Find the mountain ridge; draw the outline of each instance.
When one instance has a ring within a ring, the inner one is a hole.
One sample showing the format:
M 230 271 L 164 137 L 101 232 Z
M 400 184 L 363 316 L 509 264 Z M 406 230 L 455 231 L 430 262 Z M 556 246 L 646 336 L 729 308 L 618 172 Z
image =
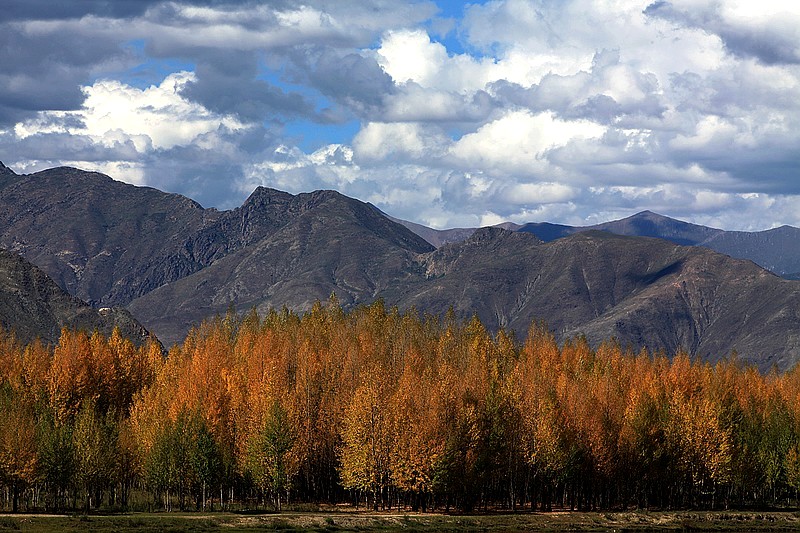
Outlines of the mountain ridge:
M 229 309 L 264 311 L 285 306 L 301 312 L 334 293 L 345 308 L 382 299 L 389 305 L 440 315 L 452 307 L 459 318 L 477 315 L 489 329 L 508 328 L 523 336 L 532 322 L 545 320 L 561 340 L 581 333 L 595 343 L 616 336 L 623 344 L 674 353 L 681 349 L 711 362 L 738 350 L 741 359 L 767 371 L 773 364 L 787 370 L 800 358 L 800 284 L 779 278 L 748 261 L 737 260 L 699 246 L 681 246 L 660 238 L 618 236 L 606 230 L 590 229 L 547 241 L 512 225 L 474 230 L 468 238 L 435 247 L 408 228 L 393 221 L 371 205 L 332 191 L 292 194 L 264 187 L 258 188 L 237 208 L 225 211 L 209 210 L 184 197 L 119 183 L 106 176 L 66 168 L 27 175 L 7 174 L 0 182 L 0 246 L 15 245 L 46 272 L 52 271 L 71 294 L 90 294 L 97 308 L 120 302 L 165 343 L 179 342 L 193 324 Z M 650 213 L 620 223 L 624 231 L 664 230 L 673 220 Z M 687 241 L 718 232 L 678 221 L 673 236 Z
M 547 222 L 532 222 L 517 226 L 512 223 L 504 224 L 516 231 L 532 233 L 547 243 L 577 233 L 598 230 L 620 235 L 661 238 L 680 245 L 702 246 L 738 259 L 748 259 L 786 279 L 800 279 L 800 228 L 786 225 L 766 230 L 752 232 L 724 230 L 686 222 L 646 210 L 624 218 L 589 226 L 572 226 Z M 460 241 L 468 237 L 476 228 L 460 228 L 456 230 L 437 230 L 414 223 L 395 219 L 437 247 L 445 243 Z

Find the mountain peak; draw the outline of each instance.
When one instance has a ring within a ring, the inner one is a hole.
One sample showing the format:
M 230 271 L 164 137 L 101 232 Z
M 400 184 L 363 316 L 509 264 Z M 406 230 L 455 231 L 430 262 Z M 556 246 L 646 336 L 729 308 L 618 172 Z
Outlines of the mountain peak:
M 262 186 L 258 186 L 245 201 L 242 206 L 244 208 L 276 203 L 283 204 L 287 203 L 295 197 L 289 193 L 275 189 Z
M 627 218 L 582 228 L 578 228 L 574 231 L 585 231 L 594 229 L 606 231 L 620 235 L 652 237 L 665 239 L 680 245 L 698 245 L 721 230 L 698 225 L 678 220 L 650 211 L 643 211 Z
M 355 202 L 362 203 L 354 199 L 346 196 L 334 190 L 322 189 L 306 193 L 301 193 L 296 196 L 297 200 L 310 208 L 331 200 L 344 202 L 349 204 Z
M 0 176 L 16 176 L 17 174 L 11 169 L 6 166 L 0 160 Z
M 511 231 L 499 227 L 492 226 L 488 227 L 477 228 L 473 234 L 466 241 L 478 243 L 511 235 Z
M 675 223 L 690 224 L 650 210 L 643 210 L 632 215 L 616 221 L 612 221 L 608 223 L 627 221 L 638 221 L 636 220 L 666 223 Z
M 510 231 L 515 231 L 519 230 L 522 226 L 513 222 L 508 221 L 493 225 L 493 227 L 495 227 L 503 229 Z
M 531 233 L 519 232 L 502 228 L 497 226 L 481 227 L 474 231 L 466 241 L 467 243 L 483 245 L 492 242 L 503 242 L 510 239 L 514 239 L 527 244 L 537 244 L 542 243 L 541 239 Z
M 110 184 L 115 182 L 120 183 L 126 186 L 130 185 L 123 182 L 118 182 L 106 174 L 94 171 L 89 171 L 67 166 L 61 166 L 40 171 L 30 175 L 40 179 L 55 179 L 61 181 L 68 180 L 74 183 L 90 187 L 101 183 Z

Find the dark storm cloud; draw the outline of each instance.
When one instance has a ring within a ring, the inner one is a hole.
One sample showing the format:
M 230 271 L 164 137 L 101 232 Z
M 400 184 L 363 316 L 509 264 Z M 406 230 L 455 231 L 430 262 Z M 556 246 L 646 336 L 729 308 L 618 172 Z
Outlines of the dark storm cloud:
M 5 0 L 0 11 L 0 21 L 19 20 L 50 20 L 78 18 L 88 15 L 93 15 L 124 18 L 140 15 L 150 6 L 158 2 L 154 0 L 90 0 L 68 1 L 38 0 Z
M 745 29 L 731 28 L 722 28 L 720 34 L 728 49 L 734 54 L 747 57 L 755 57 L 766 64 L 800 64 L 800 50 L 798 50 L 798 29 L 794 27 L 789 29 L 795 35 L 786 35 L 768 28 L 762 31 L 750 32 Z
M 144 161 L 147 168 L 148 183 L 156 183 L 159 189 L 184 195 L 195 200 L 205 207 L 235 208 L 241 193 L 235 185 L 241 180 L 243 169 L 240 161 L 234 161 L 221 154 L 199 148 L 195 146 L 178 147 L 155 154 Z M 219 201 L 225 199 L 224 203 Z
M 64 133 L 43 133 L 29 136 L 21 139 L 11 134 L 0 135 L 0 153 L 7 154 L 23 155 L 26 160 L 57 161 L 65 159 L 65 154 L 72 160 L 95 162 L 137 160 L 141 155 L 130 140 L 106 144 L 102 144 L 87 136 Z
M 348 107 L 361 116 L 369 116 L 382 107 L 386 96 L 395 93 L 395 86 L 391 78 L 377 63 L 373 58 L 352 53 L 344 55 L 332 49 L 326 49 L 317 55 L 311 63 L 307 55 L 297 56 L 301 68 L 307 69 L 309 82 L 324 95 Z
M 776 138 L 770 139 L 761 139 L 762 145 L 754 148 L 740 147 L 731 151 L 730 144 L 721 143 L 715 146 L 705 147 L 701 150 L 671 150 L 668 155 L 675 166 L 686 166 L 696 164 L 709 171 L 717 173 L 723 173 L 731 178 L 732 182 L 727 185 L 728 190 L 740 192 L 758 192 L 771 194 L 795 195 L 800 194 L 800 155 L 796 149 L 798 138 Z
M 585 118 L 606 125 L 613 123 L 615 119 L 624 114 L 623 107 L 613 98 L 607 95 L 602 94 L 591 96 L 583 103 L 570 109 L 563 113 L 564 118 L 575 119 Z
M 41 20 L 56 20 L 80 18 L 89 15 L 101 17 L 126 19 L 142 15 L 151 7 L 164 3 L 164 0 L 80 0 L 66 1 L 44 0 L 4 0 L 0 14 L 0 21 Z M 242 0 L 238 1 L 226 0 L 182 0 L 182 4 L 213 7 L 240 7 L 256 4 L 256 0 Z M 278 7 L 291 5 L 290 1 L 271 0 L 269 4 Z
M 47 29 L 33 32 L 16 23 L 0 24 L 0 48 L 3 52 L 0 56 L 0 127 L 21 121 L 42 110 L 66 110 L 77 109 L 85 99 L 80 87 L 89 77 L 92 70 L 104 62 L 125 60 L 129 54 L 112 38 L 97 35 L 88 38 L 84 35 Z
M 314 116 L 314 105 L 297 92 L 285 92 L 265 81 L 257 78 L 258 72 L 257 54 L 238 51 L 208 51 L 199 62 L 195 71 L 197 80 L 188 83 L 182 92 L 183 96 L 199 103 L 208 109 L 223 114 L 234 114 L 246 122 L 257 122 L 269 119 L 283 119 L 297 117 Z
M 267 152 L 274 151 L 276 144 L 276 136 L 261 127 L 254 127 L 234 132 L 223 130 L 212 132 L 199 137 L 196 142 L 189 145 L 151 152 L 142 157 L 141 161 L 145 170 L 145 181 L 150 185 L 156 186 L 160 189 L 188 196 L 206 207 L 231 208 L 238 206 L 251 191 L 240 190 L 246 166 L 249 161 L 262 159 Z M 220 145 L 230 147 L 226 150 L 216 149 Z M 209 144 L 215 147 L 210 149 L 203 146 Z

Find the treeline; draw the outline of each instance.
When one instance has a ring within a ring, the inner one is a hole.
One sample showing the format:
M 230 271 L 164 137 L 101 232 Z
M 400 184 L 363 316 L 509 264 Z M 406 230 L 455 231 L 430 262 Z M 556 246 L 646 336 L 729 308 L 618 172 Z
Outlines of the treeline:
M 6 509 L 127 508 L 131 494 L 146 494 L 152 505 L 169 509 L 267 505 L 278 509 L 287 502 L 347 502 L 368 507 L 440 510 L 656 507 L 672 508 L 793 503 L 800 485 L 800 372 L 764 375 L 731 361 L 713 366 L 690 362 L 689 357 L 630 352 L 611 341 L 594 350 L 581 338 L 558 345 L 544 326 L 533 324 L 523 344 L 504 331 L 491 335 L 477 319 L 462 322 L 387 309 L 380 303 L 345 312 L 333 301 L 302 316 L 286 311 L 217 318 L 198 327 L 164 358 L 155 342 L 138 349 L 120 337 L 64 331 L 57 346 L 19 345 L 10 334 L 0 335 L 0 476 Z

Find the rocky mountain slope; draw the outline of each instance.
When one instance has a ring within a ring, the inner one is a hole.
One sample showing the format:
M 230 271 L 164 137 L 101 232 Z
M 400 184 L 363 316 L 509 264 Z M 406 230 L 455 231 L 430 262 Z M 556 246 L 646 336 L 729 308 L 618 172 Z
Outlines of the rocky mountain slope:
M 428 279 L 405 294 L 399 303 L 441 313 L 450 301 L 462 313 L 473 311 L 490 326 L 503 325 L 523 333 L 533 319 L 544 319 L 561 339 L 583 333 L 593 344 L 614 336 L 625 345 L 662 349 L 670 355 L 679 349 L 712 362 L 736 350 L 740 358 L 766 370 L 774 365 L 785 370 L 800 358 L 800 284 L 777 277 L 749 261 L 737 260 L 701 247 L 678 246 L 661 239 L 624 237 L 598 231 L 584 232 L 546 243 L 529 234 L 484 228 L 462 243 L 447 245 L 424 257 Z
M 136 187 L 115 181 L 104 175 L 67 168 L 57 168 L 25 176 L 5 174 L 0 181 L 0 246 L 20 254 L 41 268 L 68 292 L 96 306 L 122 305 L 166 282 L 178 279 L 207 265 L 214 259 L 220 245 L 206 242 L 200 251 L 195 244 L 204 229 L 221 217 L 218 212 L 205 210 L 189 199 L 147 188 Z
M 77 298 L 66 293 L 50 278 L 39 269 L 16 254 L 0 249 L 0 323 L 5 330 L 13 330 L 20 341 L 29 342 L 36 338 L 48 343 L 54 343 L 58 341 L 62 327 L 91 331 L 97 330 L 109 336 L 114 327 L 118 327 L 123 335 L 138 344 L 144 342 L 150 335 L 126 310 L 119 308 L 97 310 Z
M 248 248 L 314 209 L 326 194 L 293 195 L 264 188 L 258 188 L 241 207 L 230 211 L 207 209 L 182 196 L 117 182 L 105 175 L 69 168 L 58 168 L 21 176 L 8 171 L 0 177 L 0 246 L 20 254 L 39 266 L 66 290 L 96 306 L 125 305 L 161 286 L 186 277 L 207 267 L 218 260 Z M 433 248 L 416 235 L 376 214 L 374 208 L 357 201 L 363 207 L 355 214 L 378 233 L 398 245 L 417 251 L 427 251 Z
M 748 261 L 737 260 L 698 246 L 679 246 L 662 238 L 620 237 L 605 231 L 581 231 L 555 240 L 496 228 L 474 231 L 468 239 L 435 248 L 403 225 L 393 222 L 372 206 L 329 190 L 297 195 L 260 187 L 239 208 L 227 211 L 208 210 L 183 197 L 119 183 L 103 175 L 61 168 L 22 177 L 5 170 L 0 177 L 0 245 L 10 246 L 38 264 L 74 295 L 87 295 L 96 307 L 121 302 L 165 343 L 180 342 L 191 324 L 234 306 L 240 310 L 287 306 L 302 311 L 335 293 L 344 305 L 368 303 L 382 297 L 388 304 L 439 314 L 451 307 L 464 319 L 476 313 L 490 328 L 508 327 L 523 337 L 532 320 L 545 320 L 561 338 L 583 333 L 594 343 L 615 335 L 622 343 L 674 352 L 682 348 L 711 362 L 734 351 L 763 370 L 775 365 L 784 370 L 800 359 L 800 284 L 778 278 Z M 726 233 L 645 213 L 608 229 L 670 237 L 690 245 L 720 237 Z
M 433 247 L 402 226 L 387 219 L 371 206 L 332 191 L 296 195 L 287 203 L 282 225 L 257 242 L 219 260 L 203 270 L 160 288 L 132 302 L 128 308 L 168 342 L 179 340 L 191 324 L 217 313 L 224 313 L 230 304 L 244 310 L 255 307 L 263 311 L 285 305 L 293 309 L 307 310 L 318 300 L 326 300 L 333 292 L 344 305 L 370 302 L 423 275 L 421 267 L 415 260 L 417 255 L 432 251 Z M 259 188 L 245 203 L 245 208 L 254 204 L 265 206 L 274 205 L 274 197 L 291 197 L 274 190 Z

